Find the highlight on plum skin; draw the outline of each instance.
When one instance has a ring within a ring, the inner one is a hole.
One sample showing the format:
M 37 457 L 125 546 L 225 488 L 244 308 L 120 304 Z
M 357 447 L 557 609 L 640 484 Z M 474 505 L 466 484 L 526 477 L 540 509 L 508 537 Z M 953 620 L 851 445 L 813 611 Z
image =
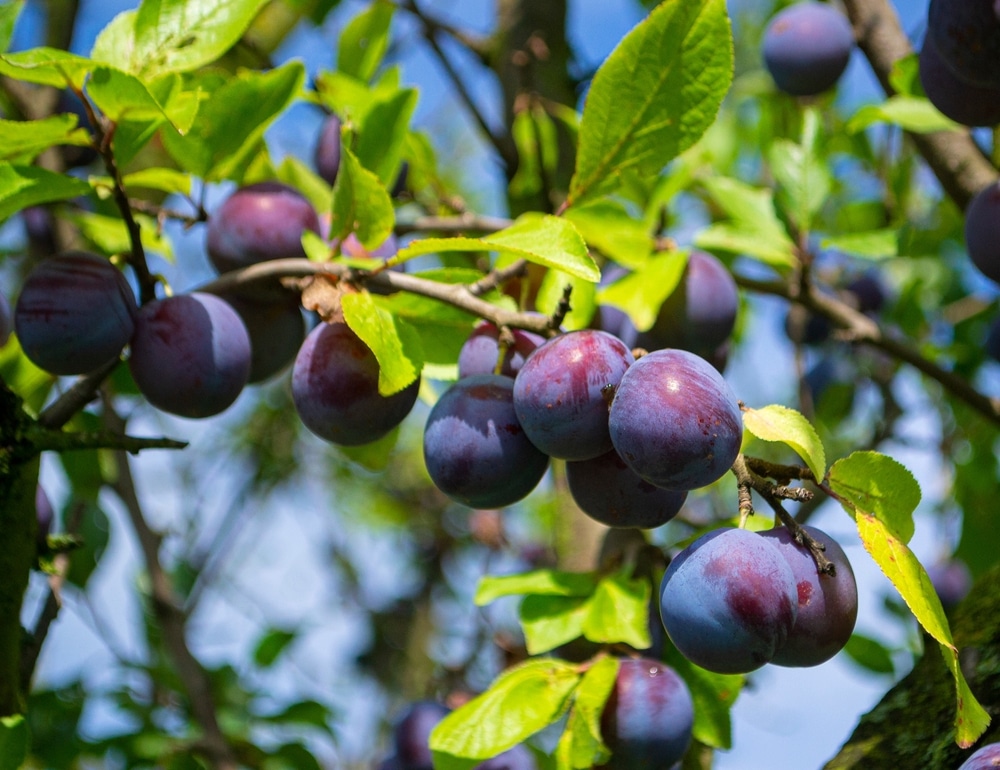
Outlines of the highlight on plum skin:
M 652 484 L 669 489 L 689 490 L 711 484 L 728 471 L 739 452 L 743 428 L 739 403 L 726 382 L 713 366 L 696 354 L 674 349 L 653 351 L 636 361 L 625 373 L 614 395 L 609 414 L 610 435 L 615 449 L 625 462 L 641 477 Z
M 479 374 L 459 380 L 442 395 L 429 414 L 423 438 L 425 464 L 432 481 L 442 492 L 455 501 L 473 508 L 501 508 L 519 501 L 533 490 L 548 468 L 549 458 L 529 440 L 516 415 L 513 402 L 514 380 L 503 375 Z
M 151 405 L 166 412 L 189 418 L 202 418 L 218 414 L 234 403 L 248 381 L 251 364 L 251 343 L 247 329 L 237 312 L 223 300 L 212 294 L 194 292 L 149 302 L 140 309 L 132 342 L 129 368 L 140 391 Z
M 514 381 L 514 408 L 528 438 L 543 452 L 553 457 L 569 460 L 587 460 L 611 450 L 612 444 L 608 426 L 608 395 L 618 384 L 635 359 L 631 352 L 621 340 L 603 331 L 584 329 L 559 335 L 538 348 L 528 357 Z
M 601 716 L 601 734 L 612 753 L 611 759 L 601 767 L 607 770 L 669 770 L 684 756 L 692 736 L 694 705 L 687 686 L 674 670 L 660 661 L 649 658 L 621 659 L 615 683 Z
M 770 662 L 785 643 L 795 624 L 798 608 L 798 595 L 793 571 L 774 543 L 753 532 L 732 528 L 721 528 L 703 535 L 683 550 L 673 559 L 663 577 L 660 589 L 661 618 L 668 635 L 680 653 L 698 666 L 717 673 L 748 673 Z
M 278 182 L 261 182 L 237 189 L 210 216 L 207 228 L 206 247 L 210 262 L 218 272 L 223 273 L 268 260 L 299 258 L 306 258 L 301 242 L 302 234 L 307 230 L 317 233 L 321 232 L 319 218 L 314 208 L 304 196 L 292 187 Z
M 40 262 L 27 277 L 15 306 L 14 327 L 25 355 L 40 368 L 57 375 L 78 375 L 92 371 L 116 359 L 135 332 L 137 308 L 134 295 L 123 274 L 106 258 L 86 252 L 73 251 L 50 257 Z
M 648 483 L 635 473 L 614 449 L 593 459 L 566 462 L 566 478 L 570 493 L 581 510 L 595 520 L 610 527 L 630 527 L 648 529 L 659 527 L 674 518 L 681 509 L 687 497 L 687 492 L 664 489 Z
M 402 422 L 412 409 L 419 391 L 419 378 L 396 393 L 382 396 L 378 390 L 380 367 L 374 354 L 345 322 L 320 324 L 309 333 L 295 358 L 292 373 L 292 395 L 297 412 L 304 425 L 317 436 L 332 443 L 347 446 L 363 445 L 381 438 Z
M 805 667 L 818 665 L 830 659 L 846 645 L 854 630 L 858 609 L 858 595 L 855 577 L 850 563 L 839 543 L 823 531 L 811 526 L 803 526 L 804 531 L 825 548 L 824 554 L 835 566 L 835 575 L 819 574 L 815 561 L 809 550 L 795 541 L 788 527 L 778 526 L 759 534 L 775 543 L 791 568 L 795 579 L 798 601 L 798 608 L 795 624 L 784 645 L 779 649 L 771 660 L 773 664 L 791 667 Z

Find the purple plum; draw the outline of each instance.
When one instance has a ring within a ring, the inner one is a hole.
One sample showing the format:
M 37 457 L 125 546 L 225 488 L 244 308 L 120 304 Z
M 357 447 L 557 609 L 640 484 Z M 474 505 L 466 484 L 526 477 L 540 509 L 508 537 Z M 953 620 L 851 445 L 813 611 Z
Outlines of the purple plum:
M 799 2 L 785 8 L 775 15 L 765 30 L 762 45 L 764 64 L 780 90 L 794 96 L 815 96 L 833 87 L 845 70 L 854 46 L 854 37 L 849 20 L 833 6 L 823 3 L 809 1 Z
M 519 372 L 528 356 L 546 341 L 544 337 L 521 329 L 512 329 L 513 343 L 506 350 L 501 363 L 499 351 L 499 330 L 494 324 L 482 320 L 475 328 L 460 350 L 458 361 L 458 375 L 460 379 L 475 374 L 493 374 L 499 362 L 502 368 L 499 373 L 513 378 Z

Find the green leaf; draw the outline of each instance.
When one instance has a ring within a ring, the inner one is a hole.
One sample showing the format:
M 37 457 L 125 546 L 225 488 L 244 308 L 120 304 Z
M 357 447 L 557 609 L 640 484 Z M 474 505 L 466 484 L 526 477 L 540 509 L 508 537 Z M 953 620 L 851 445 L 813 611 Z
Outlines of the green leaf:
M 744 427 L 759 439 L 770 442 L 781 442 L 792 448 L 806 463 L 817 481 L 821 481 L 825 476 L 826 462 L 824 447 L 815 429 L 803 415 L 797 411 L 780 405 L 771 405 L 758 409 L 745 409 L 743 413 Z
M 488 690 L 445 717 L 431 732 L 430 742 L 436 770 L 464 770 L 474 764 L 461 759 L 480 760 L 490 758 L 516 745 L 561 717 L 580 678 L 577 666 L 558 660 L 541 659 L 529 661 L 506 671 L 497 678 Z
M 77 116 L 73 114 L 61 114 L 40 120 L 28 121 L 13 121 L 0 119 L 0 160 L 21 160 L 29 162 L 42 152 L 52 146 L 57 145 L 90 146 L 90 134 L 84 129 L 77 129 Z
M 270 629 L 262 635 L 253 651 L 253 659 L 256 665 L 261 668 L 268 668 L 274 664 L 278 658 L 297 637 L 297 632 L 280 629 Z
M 363 121 L 358 129 L 358 140 L 354 149 L 359 162 L 378 177 L 384 186 L 393 185 L 398 175 L 406 142 L 410 120 L 417 103 L 417 90 L 409 88 L 395 91 L 385 97 L 374 101 L 366 112 Z
M 844 652 L 856 663 L 866 669 L 875 673 L 893 675 L 895 670 L 891 655 L 884 645 L 877 641 L 861 634 L 855 633 L 850 638 L 844 648 Z
M 26 758 L 30 742 L 27 721 L 23 714 L 0 717 L 0 770 L 18 770 Z
M 583 635 L 585 623 L 590 613 L 590 597 L 575 597 L 540 595 L 528 595 L 521 603 L 519 610 L 519 618 L 525 638 L 525 645 L 529 655 L 537 655 L 550 651 Z
M 205 75 L 203 83 L 207 95 L 189 132 L 182 136 L 168 130 L 163 132 L 163 139 L 169 153 L 181 168 L 208 181 L 232 180 L 241 181 L 248 165 L 259 149 L 265 130 L 291 103 L 300 93 L 305 81 L 305 71 L 301 62 L 293 61 L 266 72 L 259 73 L 244 70 L 222 84 L 216 82 L 211 74 Z
M 418 337 L 413 329 L 403 320 L 392 315 L 377 305 L 367 291 L 343 294 L 342 306 L 346 323 L 372 351 L 379 364 L 379 377 L 378 390 L 381 395 L 388 396 L 400 391 L 416 380 L 422 368 L 423 358 Z
M 333 190 L 332 218 L 330 238 L 342 239 L 353 231 L 364 246 L 373 250 L 382 244 L 391 233 L 395 219 L 395 214 L 391 199 L 377 176 L 363 167 L 342 139 L 341 158 L 339 170 Z
M 141 188 L 161 191 L 170 194 L 191 195 L 191 179 L 189 175 L 171 168 L 152 167 L 140 170 L 123 176 L 123 183 L 127 189 L 136 188 Z
M 597 659 L 584 675 L 574 693 L 573 704 L 562 736 L 555 752 L 557 770 L 586 770 L 603 763 L 612 755 L 603 741 L 601 730 L 601 717 L 607 700 L 614 686 L 619 666 L 619 659 L 611 657 Z
M 828 484 L 840 503 L 852 514 L 872 514 L 885 524 L 896 538 L 907 544 L 914 533 L 913 513 L 920 501 L 921 496 L 920 487 L 910 471 L 891 457 L 872 451 L 859 451 L 837 461 L 830 469 Z
M 858 510 L 855 519 L 863 545 L 883 572 L 893 584 L 924 630 L 940 644 L 947 664 L 956 682 L 957 713 L 956 718 L 956 742 L 963 747 L 969 746 L 984 732 L 990 721 L 989 716 L 975 698 L 968 686 L 960 667 L 957 649 L 954 644 L 946 616 L 936 592 L 925 570 L 906 545 L 883 520 L 871 514 Z
M 655 255 L 638 269 L 599 290 L 597 294 L 597 303 L 615 306 L 626 312 L 638 331 L 645 331 L 651 328 L 655 322 L 661 306 L 682 280 L 688 257 L 687 251 L 671 251 Z
M 25 208 L 38 204 L 69 199 L 91 193 L 91 187 L 87 182 L 70 176 L 54 173 L 35 166 L 17 166 L 4 162 L 0 162 L 0 222 Z
M 486 576 L 481 579 L 474 598 L 476 606 L 483 606 L 505 596 L 516 595 L 538 595 L 572 597 L 583 597 L 591 595 L 598 584 L 594 573 L 567 572 L 549 569 L 543 569 L 530 572 L 503 576 Z
M 696 142 L 713 122 L 733 77 L 733 44 L 724 0 L 665 0 L 627 34 L 596 73 L 588 93 L 581 120 L 576 167 L 568 199 L 573 206 L 616 188 L 625 170 L 647 179 L 657 176 L 668 162 Z
M 103 61 L 145 79 L 171 72 L 190 72 L 216 60 L 238 41 L 268 0 L 229 0 L 222 4 L 214 0 L 143 0 L 138 10 L 120 13 L 97 37 L 91 55 L 96 60 Z
M 812 229 L 813 220 L 829 197 L 832 186 L 832 176 L 826 164 L 816 157 L 814 148 L 819 119 L 815 109 L 809 108 L 804 114 L 803 141 L 796 143 L 779 138 L 773 142 L 768 153 L 770 167 L 779 186 L 779 193 L 784 211 L 789 212 L 793 220 L 800 230 L 807 232 Z
M 962 129 L 963 127 L 940 113 L 927 98 L 897 95 L 889 97 L 883 104 L 862 106 L 845 125 L 848 132 L 855 133 L 863 130 L 874 123 L 887 123 L 898 126 L 909 132 L 921 134 Z
M 794 266 L 796 262 L 794 243 L 776 214 L 771 190 L 756 188 L 734 179 L 714 176 L 703 180 L 704 187 L 712 199 L 728 216 L 730 221 L 711 225 L 697 234 L 695 244 L 702 249 L 715 249 L 736 254 L 747 254 L 777 268 Z
M 896 229 L 888 228 L 869 232 L 851 233 L 825 238 L 821 242 L 821 248 L 825 250 L 837 251 L 854 256 L 870 259 L 885 259 L 899 255 L 899 233 Z
M 126 254 L 131 251 L 131 241 L 127 227 L 121 218 L 88 212 L 66 214 L 66 218 L 76 223 L 85 238 L 91 242 L 99 251 L 107 255 Z M 171 261 L 173 257 L 172 244 L 159 232 L 156 221 L 147 215 L 135 214 L 134 218 L 139 228 L 141 241 L 145 250 L 149 253 L 156 253 Z
M 651 647 L 649 631 L 649 605 L 652 588 L 648 579 L 631 580 L 625 572 L 603 578 L 588 602 L 587 614 L 583 625 L 583 635 L 591 641 L 607 644 L 624 643 L 641 650 Z
M 667 645 L 664 654 L 664 659 L 686 683 L 691 694 L 694 707 L 694 721 L 692 732 L 695 739 L 713 748 L 727 750 L 732 747 L 731 709 L 746 682 L 745 675 L 719 674 L 705 670 L 688 661 L 671 645 Z
M 389 33 L 395 6 L 386 0 L 376 0 L 370 6 L 345 25 L 339 39 L 337 58 L 337 66 L 340 71 L 364 82 L 369 81 L 375 73 L 385 54 L 389 43 Z
M 12 334 L 5 345 L 0 348 L 0 379 L 24 401 L 27 408 L 35 415 L 39 413 L 55 382 L 54 376 L 36 366 L 24 354 L 16 334 Z
M 67 574 L 67 579 L 80 588 L 85 588 L 87 580 L 96 568 L 109 542 L 109 521 L 107 516 L 95 501 L 86 501 L 79 533 L 82 543 L 82 547 L 74 551 Z M 81 494 L 86 500 L 87 490 L 82 489 Z M 61 457 L 71 453 L 60 453 Z
M 637 270 L 642 268 L 652 255 L 653 240 L 644 222 L 629 215 L 621 203 L 606 200 L 596 202 L 568 209 L 565 213 L 565 218 L 572 222 L 587 243 L 619 264 Z
M 180 84 L 179 80 L 161 82 L 156 96 L 143 81 L 133 75 L 108 67 L 98 67 L 93 72 L 87 84 L 87 94 L 108 118 L 117 123 L 127 120 L 159 123 L 166 119 L 179 133 L 185 133 L 190 127 L 197 111 L 198 103 L 193 99 L 182 99 L 175 102 L 173 110 L 168 110 L 156 97 L 161 94 L 168 99 L 176 95 Z
M 6 52 L 10 45 L 16 23 L 19 15 L 24 6 L 24 0 L 10 0 L 0 6 L 0 52 Z
M 6 75 L 14 79 L 62 89 L 71 86 L 78 90 L 82 89 L 86 76 L 96 63 L 91 60 L 62 50 L 45 47 L 40 47 L 21 52 L 0 55 L 0 75 Z

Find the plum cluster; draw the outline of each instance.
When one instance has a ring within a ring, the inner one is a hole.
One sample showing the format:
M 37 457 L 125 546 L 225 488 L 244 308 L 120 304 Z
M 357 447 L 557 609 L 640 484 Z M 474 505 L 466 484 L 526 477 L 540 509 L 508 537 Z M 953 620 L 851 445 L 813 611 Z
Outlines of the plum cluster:
M 766 28 L 763 39 L 762 52 L 765 65 L 780 90 L 793 96 L 815 96 L 833 87 L 846 69 L 854 44 L 853 31 L 846 17 L 829 4 L 808 1 L 795 3 L 776 14 Z
M 697 539 L 674 558 L 663 577 L 660 589 L 660 615 L 668 635 L 681 654 L 696 664 L 715 673 L 748 673 L 768 663 L 793 667 L 815 666 L 831 658 L 846 644 L 853 631 L 857 615 L 857 588 L 851 565 L 841 547 L 825 533 L 811 526 L 803 529 L 825 549 L 825 555 L 834 565 L 834 574 L 820 573 L 810 551 L 794 539 L 789 529 L 778 527 L 760 534 L 736 528 L 720 528 Z
M 505 348 L 495 327 L 481 326 L 473 333 L 460 354 L 463 375 L 432 408 L 424 433 L 424 456 L 429 475 L 439 489 L 457 502 L 477 508 L 503 507 L 522 499 L 539 483 L 551 458 L 565 459 L 571 494 L 585 513 L 610 526 L 650 528 L 660 526 L 678 513 L 690 489 L 711 484 L 726 472 L 738 454 L 742 435 L 742 421 L 738 402 L 724 379 L 712 365 L 693 353 L 676 349 L 657 350 L 636 360 L 624 341 L 603 330 L 587 329 L 560 334 L 546 341 L 516 333 Z

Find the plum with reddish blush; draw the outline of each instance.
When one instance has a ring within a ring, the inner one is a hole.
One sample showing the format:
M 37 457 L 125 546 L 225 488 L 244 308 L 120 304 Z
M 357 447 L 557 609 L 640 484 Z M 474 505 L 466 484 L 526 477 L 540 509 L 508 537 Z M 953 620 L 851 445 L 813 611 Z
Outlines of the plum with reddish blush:
M 660 593 L 661 618 L 668 635 L 679 652 L 692 662 L 710 671 L 727 674 L 747 673 L 768 664 L 785 644 L 795 625 L 798 607 L 798 593 L 792 568 L 773 541 L 750 531 L 732 528 L 721 528 L 699 537 L 672 560 L 661 582 Z
M 222 273 L 246 267 L 263 261 L 306 257 L 301 241 L 302 234 L 308 230 L 319 234 L 320 224 L 316 211 L 306 198 L 290 186 L 276 182 L 261 182 L 238 189 L 213 212 L 208 222 L 206 245 L 209 259 L 218 272 Z
M 330 113 L 324 120 L 314 153 L 314 160 L 316 169 L 319 176 L 332 186 L 335 182 L 338 174 L 341 158 L 341 122 L 338 116 Z
M 438 489 L 455 501 L 473 508 L 494 509 L 513 504 L 528 495 L 543 477 L 550 459 L 528 439 L 516 415 L 513 403 L 514 381 L 502 375 L 478 374 L 459 380 L 442 395 L 430 412 L 424 434 L 423 445 L 425 462 L 429 475 Z
M 991 743 L 980 748 L 961 765 L 957 770 L 995 770 L 995 768 L 1000 768 L 1000 743 Z
M 499 362 L 501 365 L 500 374 L 513 378 L 519 372 L 528 356 L 546 341 L 542 336 L 520 329 L 511 329 L 513 344 L 507 347 L 501 363 L 499 348 L 499 329 L 491 322 L 481 321 L 475 328 L 460 350 L 458 361 L 458 375 L 460 379 L 475 374 L 493 374 Z
M 304 339 L 306 332 L 305 323 L 298 296 L 266 298 L 228 292 L 218 295 L 232 306 L 246 326 L 251 342 L 251 365 L 248 383 L 252 384 L 261 382 L 282 371 L 293 362 Z
M 664 489 L 650 484 L 637 475 L 615 451 L 588 460 L 566 462 L 566 477 L 571 495 L 583 511 L 592 518 L 610 527 L 631 527 L 649 529 L 661 526 L 672 519 L 680 510 L 687 496 L 687 492 Z
M 614 395 L 609 416 L 610 433 L 614 447 L 623 460 L 641 477 L 651 484 L 669 489 L 689 490 L 710 484 L 722 476 L 731 466 L 739 452 L 743 425 L 738 401 L 726 382 L 715 368 L 701 357 L 683 350 L 667 349 L 653 352 L 637 360 L 625 373 Z
M 514 405 L 517 416 L 529 439 L 543 452 L 553 457 L 569 460 L 586 460 L 608 452 L 612 447 L 608 426 L 608 403 L 610 396 L 634 361 L 631 351 L 620 339 L 603 331 L 586 329 L 559 335 L 538 348 L 528 357 L 514 381 Z
M 612 753 L 611 759 L 601 767 L 607 770 L 668 770 L 683 757 L 691 740 L 694 714 L 692 698 L 686 685 L 673 669 L 658 660 L 647 658 L 621 659 L 615 683 L 601 716 L 601 734 Z
M 393 731 L 393 738 L 395 749 L 395 757 L 399 767 L 405 770 L 433 770 L 432 754 L 429 745 L 430 735 L 435 726 L 452 711 L 442 704 L 427 700 L 411 704 L 395 724 Z
M 223 300 L 212 294 L 193 292 L 147 303 L 140 309 L 132 342 L 129 367 L 138 389 L 155 408 L 184 417 L 202 418 L 221 413 L 234 402 L 248 381 L 251 363 L 251 343 L 247 329 L 237 312 Z
M 295 359 L 292 374 L 292 393 L 295 406 L 302 421 L 310 431 L 331 443 L 350 446 L 367 444 L 384 436 L 403 421 L 412 409 L 419 391 L 419 378 L 398 392 L 388 395 L 379 394 L 378 387 L 380 367 L 374 354 L 345 322 L 321 323 L 308 334 Z
M 43 260 L 33 269 L 25 281 L 14 310 L 14 327 L 25 355 L 40 368 L 58 375 L 75 375 L 90 372 L 117 358 L 135 331 L 137 310 L 134 295 L 122 273 L 105 258 L 85 252 L 68 252 Z
M 771 662 L 777 665 L 792 667 L 802 667 L 819 665 L 832 657 L 844 647 L 853 633 L 858 611 L 858 591 L 852 567 L 841 546 L 825 532 L 810 526 L 802 527 L 808 535 L 825 547 L 824 555 L 835 566 L 835 575 L 820 574 L 810 551 L 795 541 L 790 530 L 783 525 L 759 534 L 775 543 L 784 558 L 788 561 L 795 578 L 798 600 L 796 622 L 784 645 L 777 651 Z

